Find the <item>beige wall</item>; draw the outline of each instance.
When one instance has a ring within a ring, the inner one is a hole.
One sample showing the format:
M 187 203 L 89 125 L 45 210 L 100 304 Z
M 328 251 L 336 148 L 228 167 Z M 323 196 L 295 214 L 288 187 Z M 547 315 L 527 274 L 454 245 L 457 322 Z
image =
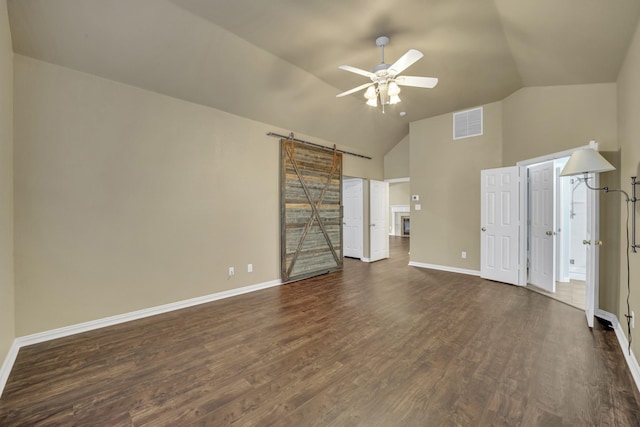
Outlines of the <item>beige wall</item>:
M 616 313 L 620 290 L 620 279 L 619 272 L 620 252 L 619 248 L 620 236 L 620 223 L 619 219 L 621 206 L 619 193 L 612 192 L 599 194 L 600 201 L 599 220 L 600 229 L 599 240 L 603 241 L 603 245 L 599 249 L 599 295 L 598 308 L 611 313 Z M 620 188 L 620 176 L 619 169 L 621 164 L 620 151 L 602 151 L 601 153 L 617 170 L 606 173 L 600 174 L 600 186 L 607 186 L 613 189 Z
M 411 194 L 419 195 L 422 210 L 416 211 L 412 202 L 411 219 L 411 261 L 474 270 L 480 270 L 480 170 L 500 167 L 502 159 L 502 103 L 496 102 L 484 106 L 484 132 L 483 136 L 452 140 L 452 113 L 410 123 L 410 152 Z M 467 259 L 461 259 L 461 251 L 467 251 Z
M 409 161 L 410 155 L 409 135 L 404 138 L 384 156 L 384 179 L 403 178 L 409 177 L 410 171 Z
M 278 140 L 266 136 L 267 131 L 286 131 L 226 113 L 21 56 L 15 56 L 15 219 L 16 329 L 19 336 L 276 279 L 279 275 Z M 352 159 L 345 161 L 345 174 L 381 177 L 383 161 Z M 227 267 L 234 266 L 237 274 L 228 280 Z M 247 263 L 253 263 L 254 273 L 246 273 Z
M 616 150 L 618 146 L 616 124 L 616 83 L 603 84 L 542 87 L 530 87 L 521 89 L 503 100 L 503 165 L 508 166 L 520 161 L 585 145 L 591 140 L 599 141 L 601 150 Z
M 640 24 L 639 24 L 618 79 L 618 131 L 621 153 L 620 179 L 622 188 L 627 191 L 631 191 L 630 176 L 640 176 Z M 638 316 L 640 313 L 640 253 L 630 253 L 631 273 L 631 286 L 630 307 Z M 628 294 L 626 284 L 627 277 L 625 252 L 626 247 L 622 245 L 620 264 L 620 287 L 618 307 L 616 314 L 621 323 L 625 322 L 624 315 L 627 311 L 626 300 Z M 638 319 L 636 319 L 635 335 L 632 345 L 632 349 L 636 356 L 640 355 L 640 341 L 638 337 Z M 625 245 L 626 233 L 624 225 L 621 229 L 620 243 Z M 626 211 L 623 204 L 621 216 L 622 225 L 626 219 Z M 640 206 L 635 213 L 640 226 Z M 636 189 L 640 193 L 640 185 Z M 626 323 L 624 328 L 626 332 Z
M 13 55 L 8 21 L 6 0 L 0 0 L 0 364 L 1 366 L 15 337 L 14 311 L 13 243 Z

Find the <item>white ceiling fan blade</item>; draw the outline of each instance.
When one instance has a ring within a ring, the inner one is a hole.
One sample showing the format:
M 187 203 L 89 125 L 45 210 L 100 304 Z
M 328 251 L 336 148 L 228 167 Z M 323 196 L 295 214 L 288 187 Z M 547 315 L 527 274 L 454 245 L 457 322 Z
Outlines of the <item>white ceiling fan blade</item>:
M 432 88 L 436 86 L 438 82 L 438 78 L 429 77 L 409 76 L 398 76 L 395 80 L 398 85 L 404 86 L 408 86 L 424 88 Z
M 337 95 L 336 96 L 336 97 L 340 97 L 348 95 L 352 93 L 354 93 L 366 88 L 374 84 L 373 82 L 370 82 L 354 88 L 350 90 L 343 92 Z
M 395 75 L 399 74 L 417 61 L 424 56 L 420 51 L 415 49 L 411 49 L 401 57 L 393 64 L 389 68 L 389 73 Z
M 363 70 L 358 68 L 347 65 L 342 65 L 337 68 L 347 71 L 361 75 L 371 78 L 374 74 L 368 71 Z

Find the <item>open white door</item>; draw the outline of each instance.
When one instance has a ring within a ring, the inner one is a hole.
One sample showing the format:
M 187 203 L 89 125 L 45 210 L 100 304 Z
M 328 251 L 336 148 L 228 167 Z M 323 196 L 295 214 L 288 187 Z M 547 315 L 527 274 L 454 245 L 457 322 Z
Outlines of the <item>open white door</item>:
M 343 256 L 363 259 L 363 192 L 364 188 L 362 179 L 343 179 L 343 246 Z
M 553 161 L 529 167 L 530 192 L 530 272 L 529 283 L 549 292 L 555 292 L 555 244 L 554 240 L 555 234 L 555 178 Z
M 598 265 L 599 247 L 601 243 L 599 240 L 599 222 L 598 218 L 599 206 L 599 191 L 587 191 L 587 225 L 585 245 L 587 253 L 586 284 L 585 307 L 585 313 L 588 325 L 591 329 L 594 325 L 594 318 L 598 288 L 598 278 L 599 270 Z M 590 186 L 599 188 L 599 178 L 598 174 L 590 174 Z
M 504 168 L 481 170 L 481 278 L 513 284 L 518 284 L 518 275 L 519 203 L 519 167 L 514 166 Z
M 375 261 L 389 257 L 389 242 L 387 220 L 388 198 L 388 183 L 380 181 L 370 180 L 370 261 Z

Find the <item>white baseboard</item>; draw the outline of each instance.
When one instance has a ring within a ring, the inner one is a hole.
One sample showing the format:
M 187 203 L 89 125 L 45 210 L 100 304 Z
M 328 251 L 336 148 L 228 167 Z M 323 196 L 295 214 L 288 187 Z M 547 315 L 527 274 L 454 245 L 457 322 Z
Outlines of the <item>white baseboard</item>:
M 450 272 L 456 273 L 476 276 L 480 276 L 480 271 L 464 269 L 453 267 L 437 265 L 423 263 L 413 261 L 409 262 L 409 266 L 431 269 Z
M 18 352 L 21 347 L 39 343 L 97 329 L 169 312 L 210 302 L 281 285 L 282 281 L 278 279 L 271 281 L 230 290 L 158 306 L 100 319 L 24 336 L 15 339 L 0 369 L 0 396 L 1 396 L 12 368 L 15 362 Z
M 586 281 L 586 273 L 579 273 L 573 272 L 575 273 L 570 273 L 569 277 L 571 281 L 572 280 Z
M 598 309 L 595 311 L 595 316 L 611 322 L 619 342 L 621 349 L 638 390 L 640 391 L 640 367 L 633 351 L 629 352 L 629 343 L 620 323 L 615 315 L 611 313 Z
M 16 340 L 14 340 L 4 361 L 0 369 L 0 396 L 1 398 L 5 386 L 12 368 L 15 362 L 19 349 L 19 345 Z

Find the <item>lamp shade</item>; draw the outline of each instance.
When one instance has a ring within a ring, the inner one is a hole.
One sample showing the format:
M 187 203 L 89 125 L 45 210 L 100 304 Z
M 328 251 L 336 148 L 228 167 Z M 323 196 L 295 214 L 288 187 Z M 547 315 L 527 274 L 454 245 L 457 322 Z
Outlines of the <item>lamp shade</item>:
M 569 176 L 587 173 L 609 172 L 608 171 L 616 170 L 606 159 L 595 150 L 591 148 L 585 148 L 573 152 L 563 170 L 561 171 L 560 176 Z

